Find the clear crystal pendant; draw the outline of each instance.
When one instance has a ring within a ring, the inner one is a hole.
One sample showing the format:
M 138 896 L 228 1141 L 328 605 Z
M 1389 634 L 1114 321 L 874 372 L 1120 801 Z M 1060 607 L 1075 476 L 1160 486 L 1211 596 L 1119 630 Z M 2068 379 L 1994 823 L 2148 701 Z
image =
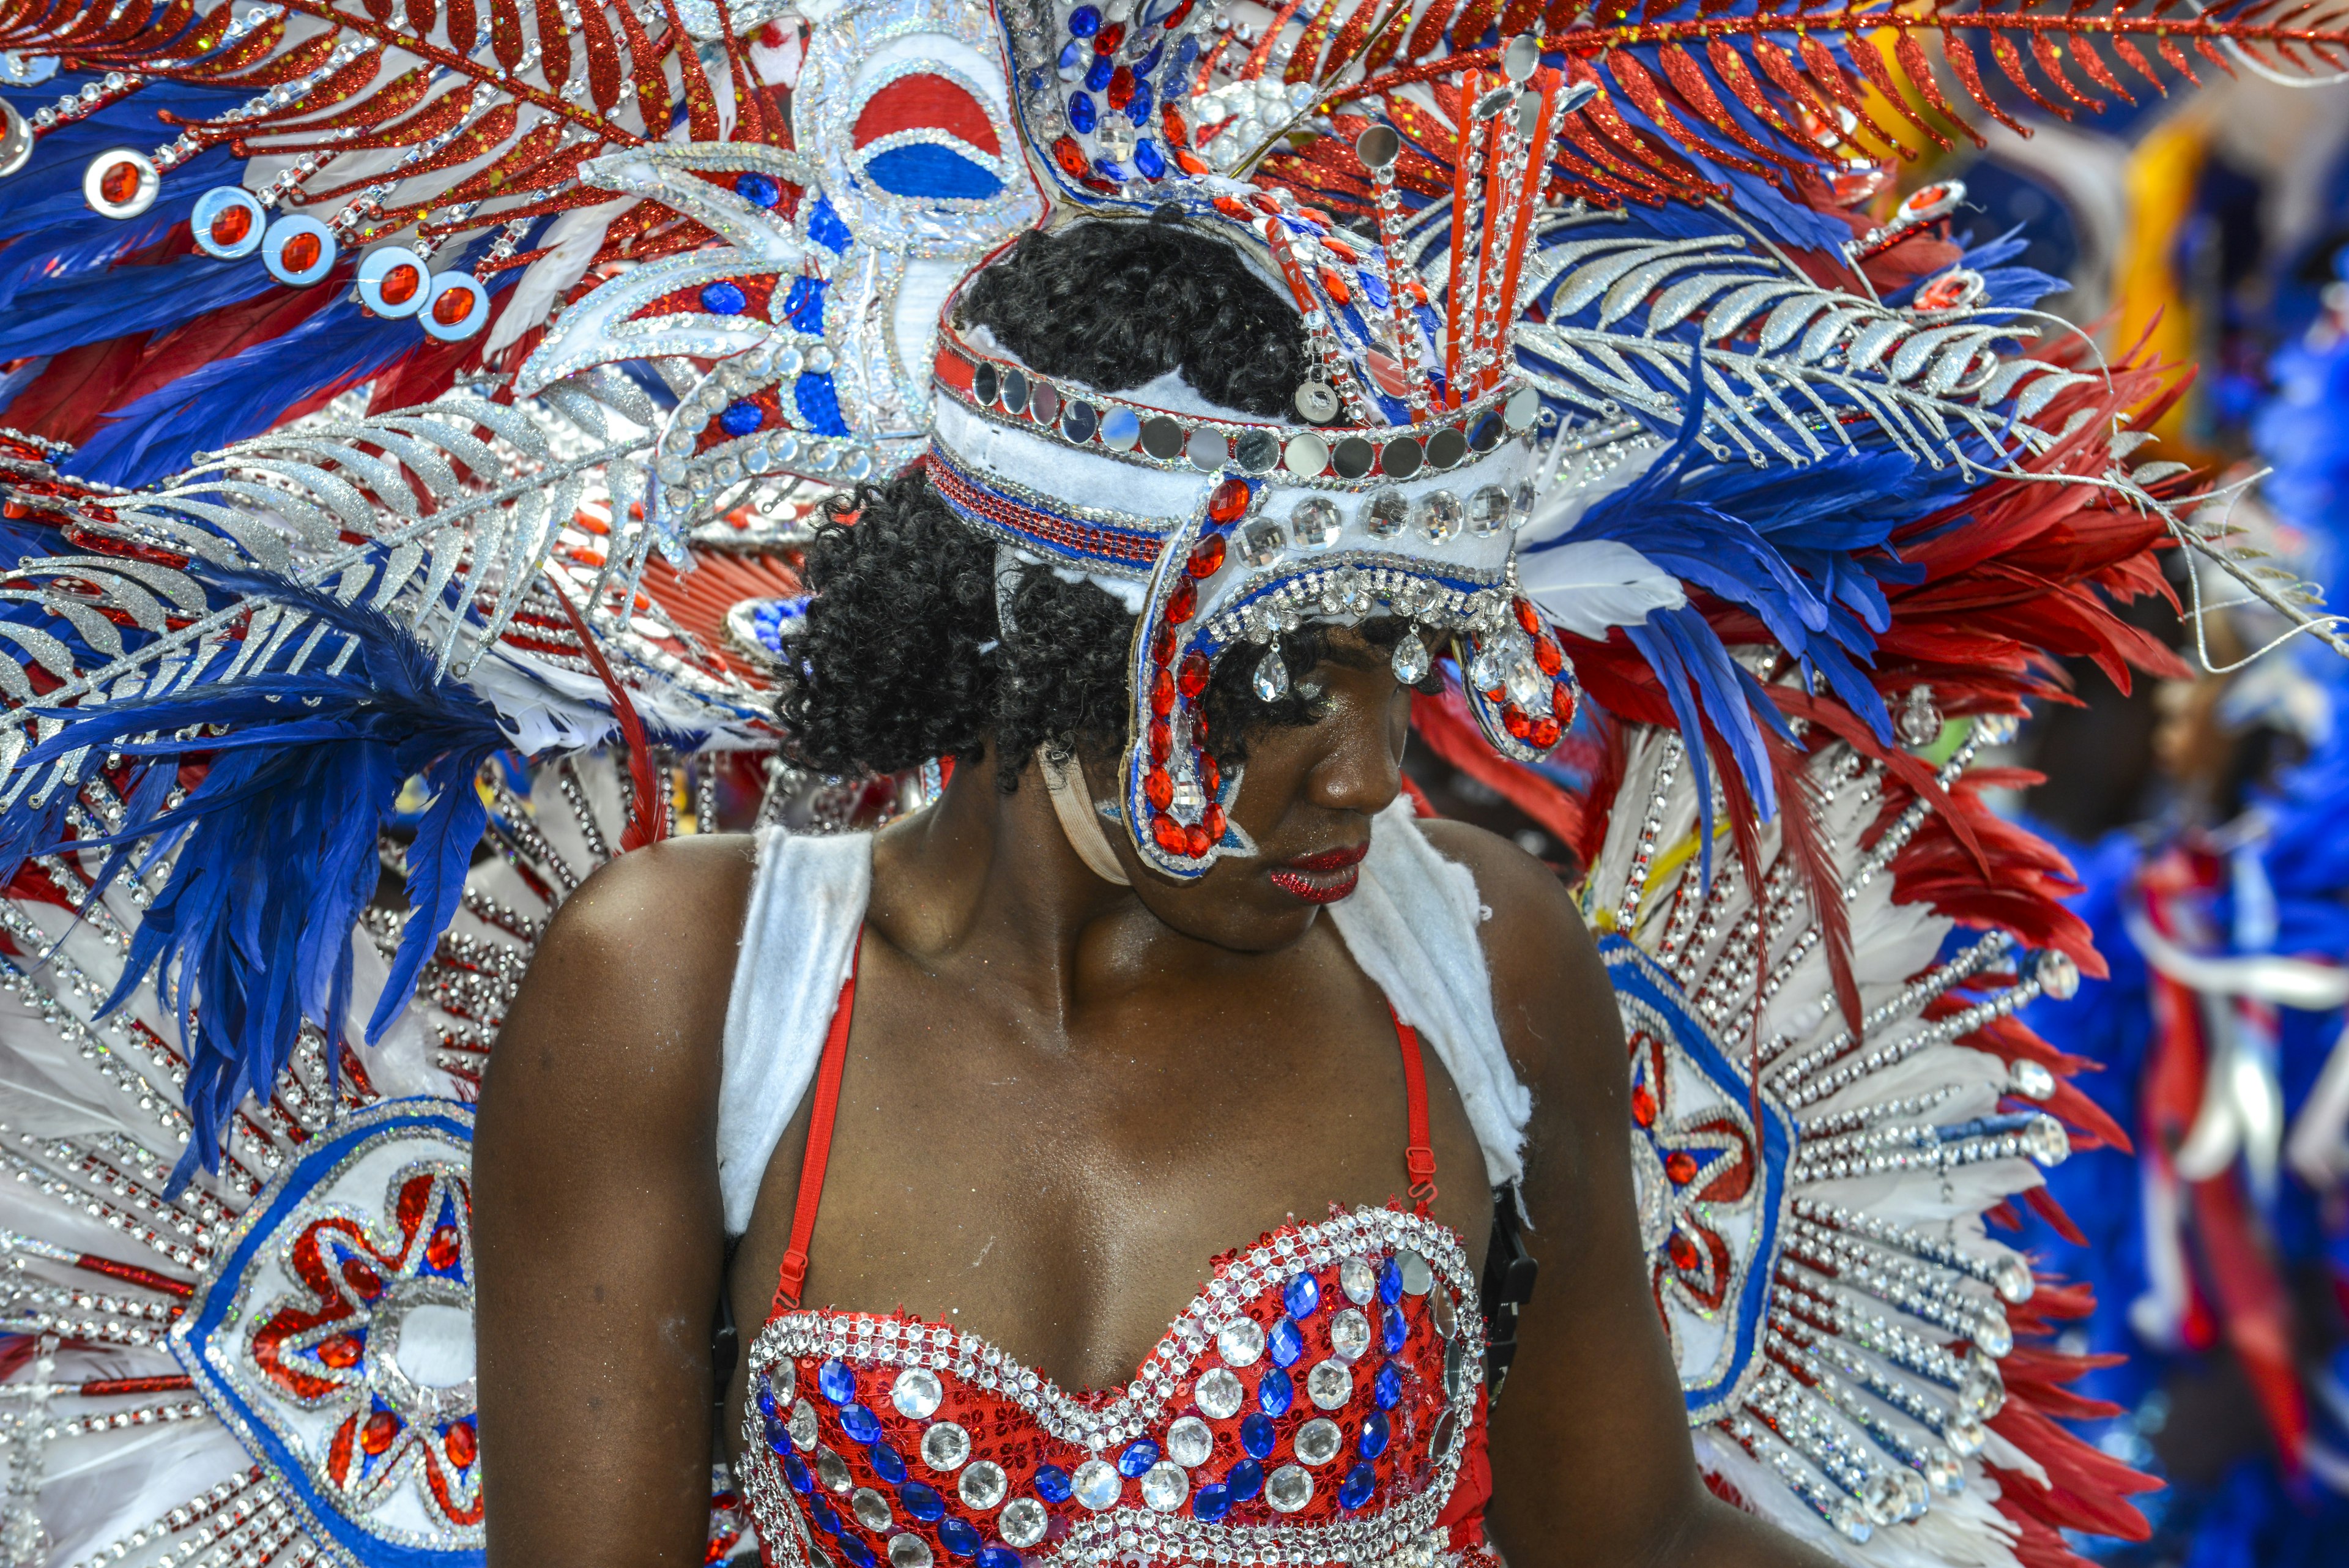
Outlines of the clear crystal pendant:
M 1398 681 L 1405 686 L 1414 686 L 1425 679 L 1430 667 L 1430 655 L 1415 627 L 1404 634 L 1395 646 L 1392 657 L 1392 669 Z
M 1253 674 L 1253 689 L 1258 698 L 1267 702 L 1278 701 L 1290 690 L 1290 677 L 1278 646 L 1268 649 L 1257 664 Z

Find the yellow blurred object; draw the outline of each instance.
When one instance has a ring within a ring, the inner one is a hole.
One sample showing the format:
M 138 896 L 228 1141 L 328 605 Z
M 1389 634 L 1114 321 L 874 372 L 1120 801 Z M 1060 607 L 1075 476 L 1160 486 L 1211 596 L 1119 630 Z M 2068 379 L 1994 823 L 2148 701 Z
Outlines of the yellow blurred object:
M 2194 105 L 2156 124 L 2137 144 L 2127 162 L 2125 178 L 2130 217 L 2114 270 L 2115 329 L 2109 341 L 2116 348 L 2127 348 L 2150 329 L 2146 347 L 2163 361 L 2178 364 L 2193 358 L 2196 334 L 2195 312 L 2176 272 L 2177 239 L 2190 212 L 2210 140 L 2209 116 Z M 2152 429 L 2167 443 L 2180 441 L 2187 400 L 2179 400 Z

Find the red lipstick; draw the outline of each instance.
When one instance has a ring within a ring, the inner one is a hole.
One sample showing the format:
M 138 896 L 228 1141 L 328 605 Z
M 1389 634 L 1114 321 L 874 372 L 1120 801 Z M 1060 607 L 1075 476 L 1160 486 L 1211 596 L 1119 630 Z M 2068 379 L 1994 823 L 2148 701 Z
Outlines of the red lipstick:
M 1368 843 L 1327 850 L 1293 858 L 1271 868 L 1268 875 L 1275 886 L 1305 901 L 1317 904 L 1331 904 L 1351 895 L 1359 882 L 1359 866 L 1368 852 Z

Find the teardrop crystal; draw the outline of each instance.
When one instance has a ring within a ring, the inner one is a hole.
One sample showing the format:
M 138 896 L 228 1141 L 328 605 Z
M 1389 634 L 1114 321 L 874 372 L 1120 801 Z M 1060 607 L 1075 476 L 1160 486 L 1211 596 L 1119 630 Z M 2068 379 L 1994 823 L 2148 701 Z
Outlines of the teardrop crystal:
M 1278 649 L 1275 647 L 1268 650 L 1256 668 L 1253 676 L 1253 689 L 1258 698 L 1267 702 L 1278 701 L 1290 690 L 1290 677 Z
M 1395 646 L 1392 658 L 1392 668 L 1397 680 L 1405 686 L 1414 686 L 1426 678 L 1430 666 L 1430 655 L 1415 627 L 1404 634 Z

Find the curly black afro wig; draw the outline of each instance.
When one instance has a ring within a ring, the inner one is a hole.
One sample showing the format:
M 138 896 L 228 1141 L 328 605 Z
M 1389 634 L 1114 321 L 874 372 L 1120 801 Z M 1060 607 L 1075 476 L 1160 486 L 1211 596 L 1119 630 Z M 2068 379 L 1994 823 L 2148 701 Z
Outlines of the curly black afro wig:
M 1135 618 L 1092 582 L 1064 580 L 1044 566 L 1009 566 L 1005 587 L 1009 624 L 998 616 L 998 545 L 956 517 L 918 467 L 842 498 L 807 547 L 804 578 L 813 597 L 793 645 L 798 666 L 782 680 L 779 711 L 797 761 L 825 773 L 898 772 L 940 756 L 970 757 L 994 738 L 1000 786 L 1010 791 L 1031 753 L 1106 760 L 1124 741 L 1127 659 Z M 1228 246 L 1166 219 L 1092 222 L 1028 235 L 963 288 L 958 322 L 985 328 L 1033 369 L 1113 392 L 1132 389 L 1174 369 L 1208 400 L 1270 419 L 1287 413 L 1309 358 L 1300 317 Z M 1254 656 L 1221 659 L 1205 700 L 1210 742 L 1223 766 L 1236 763 L 1262 724 L 1311 722 L 1315 711 L 1309 691 L 1267 704 L 1251 692 Z M 1301 672 L 1319 661 L 1320 629 L 1309 625 L 1283 643 L 1288 669 Z M 1401 628 L 1373 623 L 1364 632 L 1389 644 Z

